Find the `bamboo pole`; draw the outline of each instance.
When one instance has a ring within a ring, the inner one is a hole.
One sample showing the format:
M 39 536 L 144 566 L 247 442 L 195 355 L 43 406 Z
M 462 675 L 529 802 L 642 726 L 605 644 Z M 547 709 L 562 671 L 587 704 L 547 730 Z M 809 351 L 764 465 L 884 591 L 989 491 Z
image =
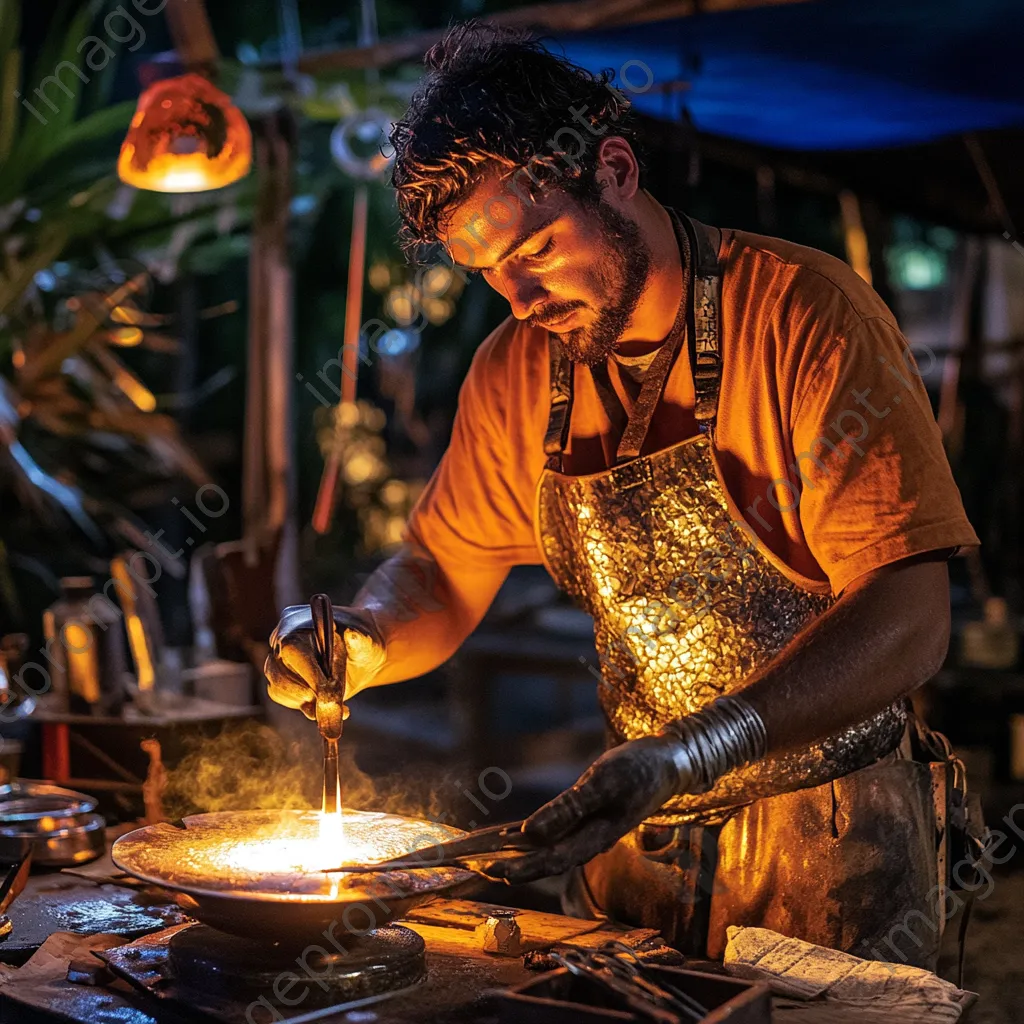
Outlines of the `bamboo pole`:
M 368 188 L 364 183 L 356 187 L 353 209 L 353 220 L 348 271 L 347 292 L 341 376 L 341 404 L 355 402 L 357 393 L 360 336 L 362 313 L 362 297 L 365 261 L 368 202 Z M 322 536 L 328 532 L 332 521 L 338 480 L 340 473 L 340 453 L 332 452 L 326 460 L 317 495 L 312 520 L 313 529 Z

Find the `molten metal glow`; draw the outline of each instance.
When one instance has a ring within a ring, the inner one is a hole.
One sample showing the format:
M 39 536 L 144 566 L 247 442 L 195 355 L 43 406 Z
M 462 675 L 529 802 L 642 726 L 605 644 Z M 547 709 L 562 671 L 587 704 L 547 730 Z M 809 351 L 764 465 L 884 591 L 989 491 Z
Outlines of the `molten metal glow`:
M 224 863 L 230 870 L 256 874 L 284 871 L 306 873 L 319 871 L 324 868 L 353 858 L 373 860 L 377 858 L 376 845 L 365 832 L 360 842 L 358 829 L 354 841 L 346 842 L 343 814 L 319 812 L 318 835 L 288 835 L 241 842 L 224 848 Z M 337 895 L 340 885 L 340 876 L 329 877 L 331 895 Z
M 425 849 L 465 834 L 449 826 L 382 813 L 348 810 L 338 817 L 313 811 L 225 812 L 187 817 L 185 830 L 168 825 L 148 826 L 118 840 L 112 853 L 119 866 L 138 877 L 190 891 L 258 893 L 298 900 L 335 901 L 341 892 L 369 877 L 324 871 L 347 861 L 375 862 Z M 433 857 L 425 852 L 423 859 L 428 867 Z
M 379 837 L 375 831 L 362 830 L 350 821 L 350 838 L 346 837 L 345 823 L 356 811 L 342 815 L 318 812 L 318 833 L 293 834 L 241 840 L 223 847 L 223 862 L 230 870 L 256 874 L 286 872 L 316 872 L 332 865 L 355 860 L 361 861 L 383 859 L 379 852 L 381 841 L 388 841 L 387 825 Z

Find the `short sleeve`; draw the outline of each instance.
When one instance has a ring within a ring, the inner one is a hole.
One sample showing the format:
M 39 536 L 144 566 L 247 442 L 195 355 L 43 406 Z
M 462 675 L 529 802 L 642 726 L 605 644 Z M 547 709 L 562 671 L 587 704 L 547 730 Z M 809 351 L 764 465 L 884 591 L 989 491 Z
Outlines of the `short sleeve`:
M 837 594 L 860 575 L 915 554 L 978 545 L 978 539 L 967 518 L 945 454 L 920 371 L 905 338 L 886 317 L 868 317 L 857 321 L 843 337 L 831 339 L 808 365 L 795 395 L 791 433 L 796 468 L 801 482 L 799 514 L 806 543 Z
M 532 490 L 520 477 L 527 471 L 522 459 L 515 458 L 507 428 L 508 370 L 505 350 L 512 333 L 506 324 L 498 328 L 479 348 L 461 389 L 449 446 L 411 514 L 406 539 L 425 546 L 449 574 L 510 567 L 517 564 L 533 564 L 540 561 L 533 530 L 533 511 L 525 497 Z

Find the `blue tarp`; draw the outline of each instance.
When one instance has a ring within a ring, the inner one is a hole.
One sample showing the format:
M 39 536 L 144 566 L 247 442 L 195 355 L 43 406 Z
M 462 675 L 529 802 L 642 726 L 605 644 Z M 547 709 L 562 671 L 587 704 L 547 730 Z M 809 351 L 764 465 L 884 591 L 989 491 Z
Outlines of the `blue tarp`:
M 765 145 L 804 150 L 860 149 L 919 143 L 970 130 L 1024 125 L 1024 0 L 811 0 L 799 3 L 693 16 L 675 20 L 558 37 L 567 57 L 593 70 L 622 67 L 629 60 L 642 60 L 654 74 L 654 87 L 634 98 L 638 110 L 654 117 L 676 119 L 685 105 L 698 131 Z M 630 81 L 641 87 L 647 78 L 641 67 L 626 69 Z M 673 80 L 691 83 L 686 91 L 658 90 Z

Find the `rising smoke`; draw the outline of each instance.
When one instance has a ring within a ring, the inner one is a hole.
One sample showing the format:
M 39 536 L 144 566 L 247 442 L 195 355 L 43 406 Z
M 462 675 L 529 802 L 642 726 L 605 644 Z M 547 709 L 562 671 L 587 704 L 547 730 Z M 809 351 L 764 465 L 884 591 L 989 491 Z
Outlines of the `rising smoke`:
M 322 779 L 321 749 L 318 740 L 288 740 L 267 725 L 249 721 L 229 724 L 215 737 L 193 737 L 176 767 L 168 768 L 168 780 L 163 799 L 165 814 L 172 819 L 190 814 L 217 811 L 319 808 Z M 454 824 L 473 813 L 464 791 L 472 786 L 473 775 L 434 765 L 418 765 L 399 774 L 372 778 L 357 766 L 352 746 L 342 743 L 340 756 L 344 806 L 348 808 L 384 811 L 418 817 L 446 820 Z

